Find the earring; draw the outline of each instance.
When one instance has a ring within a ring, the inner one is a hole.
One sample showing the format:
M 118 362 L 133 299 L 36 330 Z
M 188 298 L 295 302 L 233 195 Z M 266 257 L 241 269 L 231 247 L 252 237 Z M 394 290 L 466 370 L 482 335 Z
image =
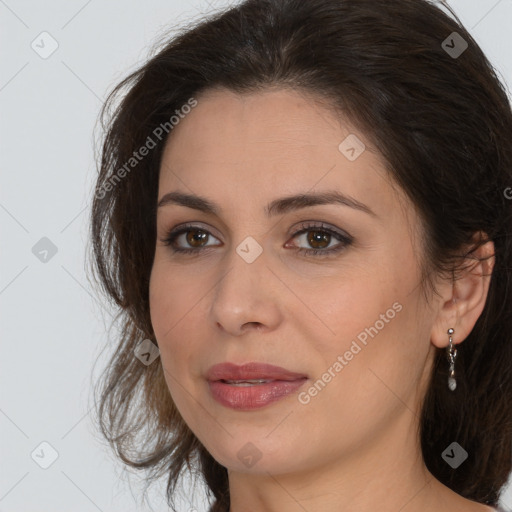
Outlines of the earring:
M 454 328 L 449 328 L 447 332 L 449 336 L 449 345 L 446 350 L 447 352 L 447 358 L 449 362 L 449 369 L 448 386 L 451 391 L 455 391 L 456 387 L 455 373 L 454 369 L 455 359 L 457 355 L 457 349 L 454 349 L 453 344 L 452 335 L 454 332 Z

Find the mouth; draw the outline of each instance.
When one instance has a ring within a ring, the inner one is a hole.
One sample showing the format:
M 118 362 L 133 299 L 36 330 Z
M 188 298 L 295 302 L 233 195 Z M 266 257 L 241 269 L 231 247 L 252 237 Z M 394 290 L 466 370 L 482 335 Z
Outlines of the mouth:
M 212 366 L 208 371 L 206 377 L 208 381 L 220 381 L 234 385 L 257 385 L 274 381 L 292 381 L 307 378 L 307 375 L 297 372 L 293 372 L 281 367 L 264 363 L 251 362 L 241 365 L 227 362 Z
M 277 381 L 273 379 L 271 380 L 260 379 L 246 380 L 230 380 L 220 379 L 220 382 L 236 386 L 242 386 L 240 387 L 249 386 L 250 386 L 262 384 Z
M 211 395 L 217 402 L 226 407 L 240 411 L 247 411 L 263 407 L 280 400 L 297 391 L 309 379 L 306 375 L 275 366 L 261 363 L 249 363 L 239 366 L 232 363 L 224 363 L 211 367 L 207 374 L 208 385 Z
M 228 386 L 240 388 L 247 387 L 260 387 L 262 390 L 264 385 L 268 389 L 274 388 L 275 389 L 279 389 L 279 385 L 284 385 L 288 384 L 292 385 L 296 383 L 302 384 L 302 382 L 308 380 L 304 376 L 303 378 L 291 380 L 276 380 L 278 379 L 270 380 L 259 379 L 249 380 L 226 380 L 222 379 L 217 381 L 208 381 L 211 383 L 216 383 L 223 384 Z

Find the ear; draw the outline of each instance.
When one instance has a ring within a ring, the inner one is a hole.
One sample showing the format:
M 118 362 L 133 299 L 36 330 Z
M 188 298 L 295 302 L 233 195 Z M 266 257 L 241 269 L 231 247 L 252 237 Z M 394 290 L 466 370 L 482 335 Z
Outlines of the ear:
M 462 271 L 459 279 L 449 282 L 445 281 L 437 288 L 440 296 L 437 314 L 431 333 L 431 342 L 438 348 L 445 348 L 449 343 L 448 329 L 453 327 L 454 331 L 452 337 L 454 345 L 460 343 L 469 335 L 482 312 L 485 305 L 495 261 L 494 246 L 493 241 L 488 241 L 465 258 L 463 265 L 469 267 Z M 477 232 L 473 238 L 473 243 L 481 237 L 489 238 L 482 232 Z M 466 248 L 470 250 L 472 245 Z

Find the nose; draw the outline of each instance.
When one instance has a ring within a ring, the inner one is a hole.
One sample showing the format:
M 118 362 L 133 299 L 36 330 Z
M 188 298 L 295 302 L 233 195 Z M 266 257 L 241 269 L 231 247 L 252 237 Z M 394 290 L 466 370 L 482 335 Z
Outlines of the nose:
M 282 320 L 282 303 L 285 292 L 281 283 L 267 265 L 268 261 L 264 250 L 253 263 L 248 263 L 234 249 L 226 258 L 226 265 L 212 295 L 211 314 L 215 326 L 219 329 L 234 336 L 239 336 L 248 331 L 264 331 L 276 329 Z

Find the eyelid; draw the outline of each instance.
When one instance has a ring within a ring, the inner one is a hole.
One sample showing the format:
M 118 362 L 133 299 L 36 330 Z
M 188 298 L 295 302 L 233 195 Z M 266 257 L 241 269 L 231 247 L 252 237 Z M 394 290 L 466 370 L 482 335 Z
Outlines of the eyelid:
M 296 236 L 299 232 L 296 230 L 301 229 L 313 228 L 320 229 L 328 229 L 333 231 L 342 237 L 349 239 L 353 238 L 350 234 L 345 231 L 340 229 L 329 223 L 323 221 L 311 220 L 304 220 L 300 222 L 298 227 L 296 222 L 288 231 L 286 236 Z M 218 238 L 220 237 L 211 232 L 218 231 L 210 225 L 206 224 L 207 228 L 203 227 L 204 223 L 195 224 L 197 223 L 193 221 L 191 222 L 186 222 L 165 230 L 165 236 L 167 236 L 171 233 L 175 233 L 180 230 L 186 228 L 206 231 Z
M 340 229 L 329 223 L 322 221 L 306 220 L 300 222 L 298 227 L 296 223 L 289 231 L 287 236 L 292 236 L 294 237 L 304 232 L 304 231 L 316 229 L 320 231 L 324 230 L 330 232 L 337 234 L 340 238 L 348 240 L 352 240 L 353 238 L 350 234 L 345 231 Z
M 354 237 L 341 229 L 322 221 L 302 221 L 299 227 L 295 225 L 286 236 L 292 240 L 305 233 L 315 230 L 325 232 L 338 241 L 333 247 L 316 249 L 314 248 L 304 248 L 291 244 L 287 241 L 285 245 L 286 248 L 294 248 L 296 252 L 306 256 L 315 255 L 326 257 L 333 256 L 342 251 L 347 247 L 353 244 Z M 184 223 L 176 226 L 168 231 L 166 237 L 160 240 L 164 245 L 169 246 L 172 252 L 176 254 L 188 254 L 197 256 L 214 247 L 219 244 L 201 246 L 194 248 L 176 248 L 174 245 L 176 239 L 189 231 L 196 230 L 205 232 L 209 236 L 218 239 L 218 237 L 206 229 L 193 223 Z
M 192 230 L 193 229 L 204 231 L 212 235 L 219 240 L 219 236 L 214 233 L 218 231 L 208 224 L 192 222 L 185 222 L 177 225 L 169 229 L 164 228 L 164 237 L 167 238 L 172 234 L 176 234 L 181 231 L 184 231 L 188 229 Z
M 328 223 L 322 221 L 306 220 L 300 222 L 298 227 L 295 223 L 288 231 L 286 236 L 297 236 L 301 231 L 297 230 L 316 229 L 320 230 L 324 229 L 333 231 L 341 237 L 348 239 L 353 238 L 348 233 Z M 220 237 L 211 232 L 211 230 L 216 231 L 215 229 L 208 225 L 208 227 L 204 229 L 203 225 L 197 225 L 193 222 L 188 222 L 181 224 L 177 224 L 176 226 L 165 231 L 165 236 L 167 237 L 171 234 L 177 234 L 179 231 L 187 229 L 196 229 L 208 232 L 208 233 L 214 235 L 217 239 Z

